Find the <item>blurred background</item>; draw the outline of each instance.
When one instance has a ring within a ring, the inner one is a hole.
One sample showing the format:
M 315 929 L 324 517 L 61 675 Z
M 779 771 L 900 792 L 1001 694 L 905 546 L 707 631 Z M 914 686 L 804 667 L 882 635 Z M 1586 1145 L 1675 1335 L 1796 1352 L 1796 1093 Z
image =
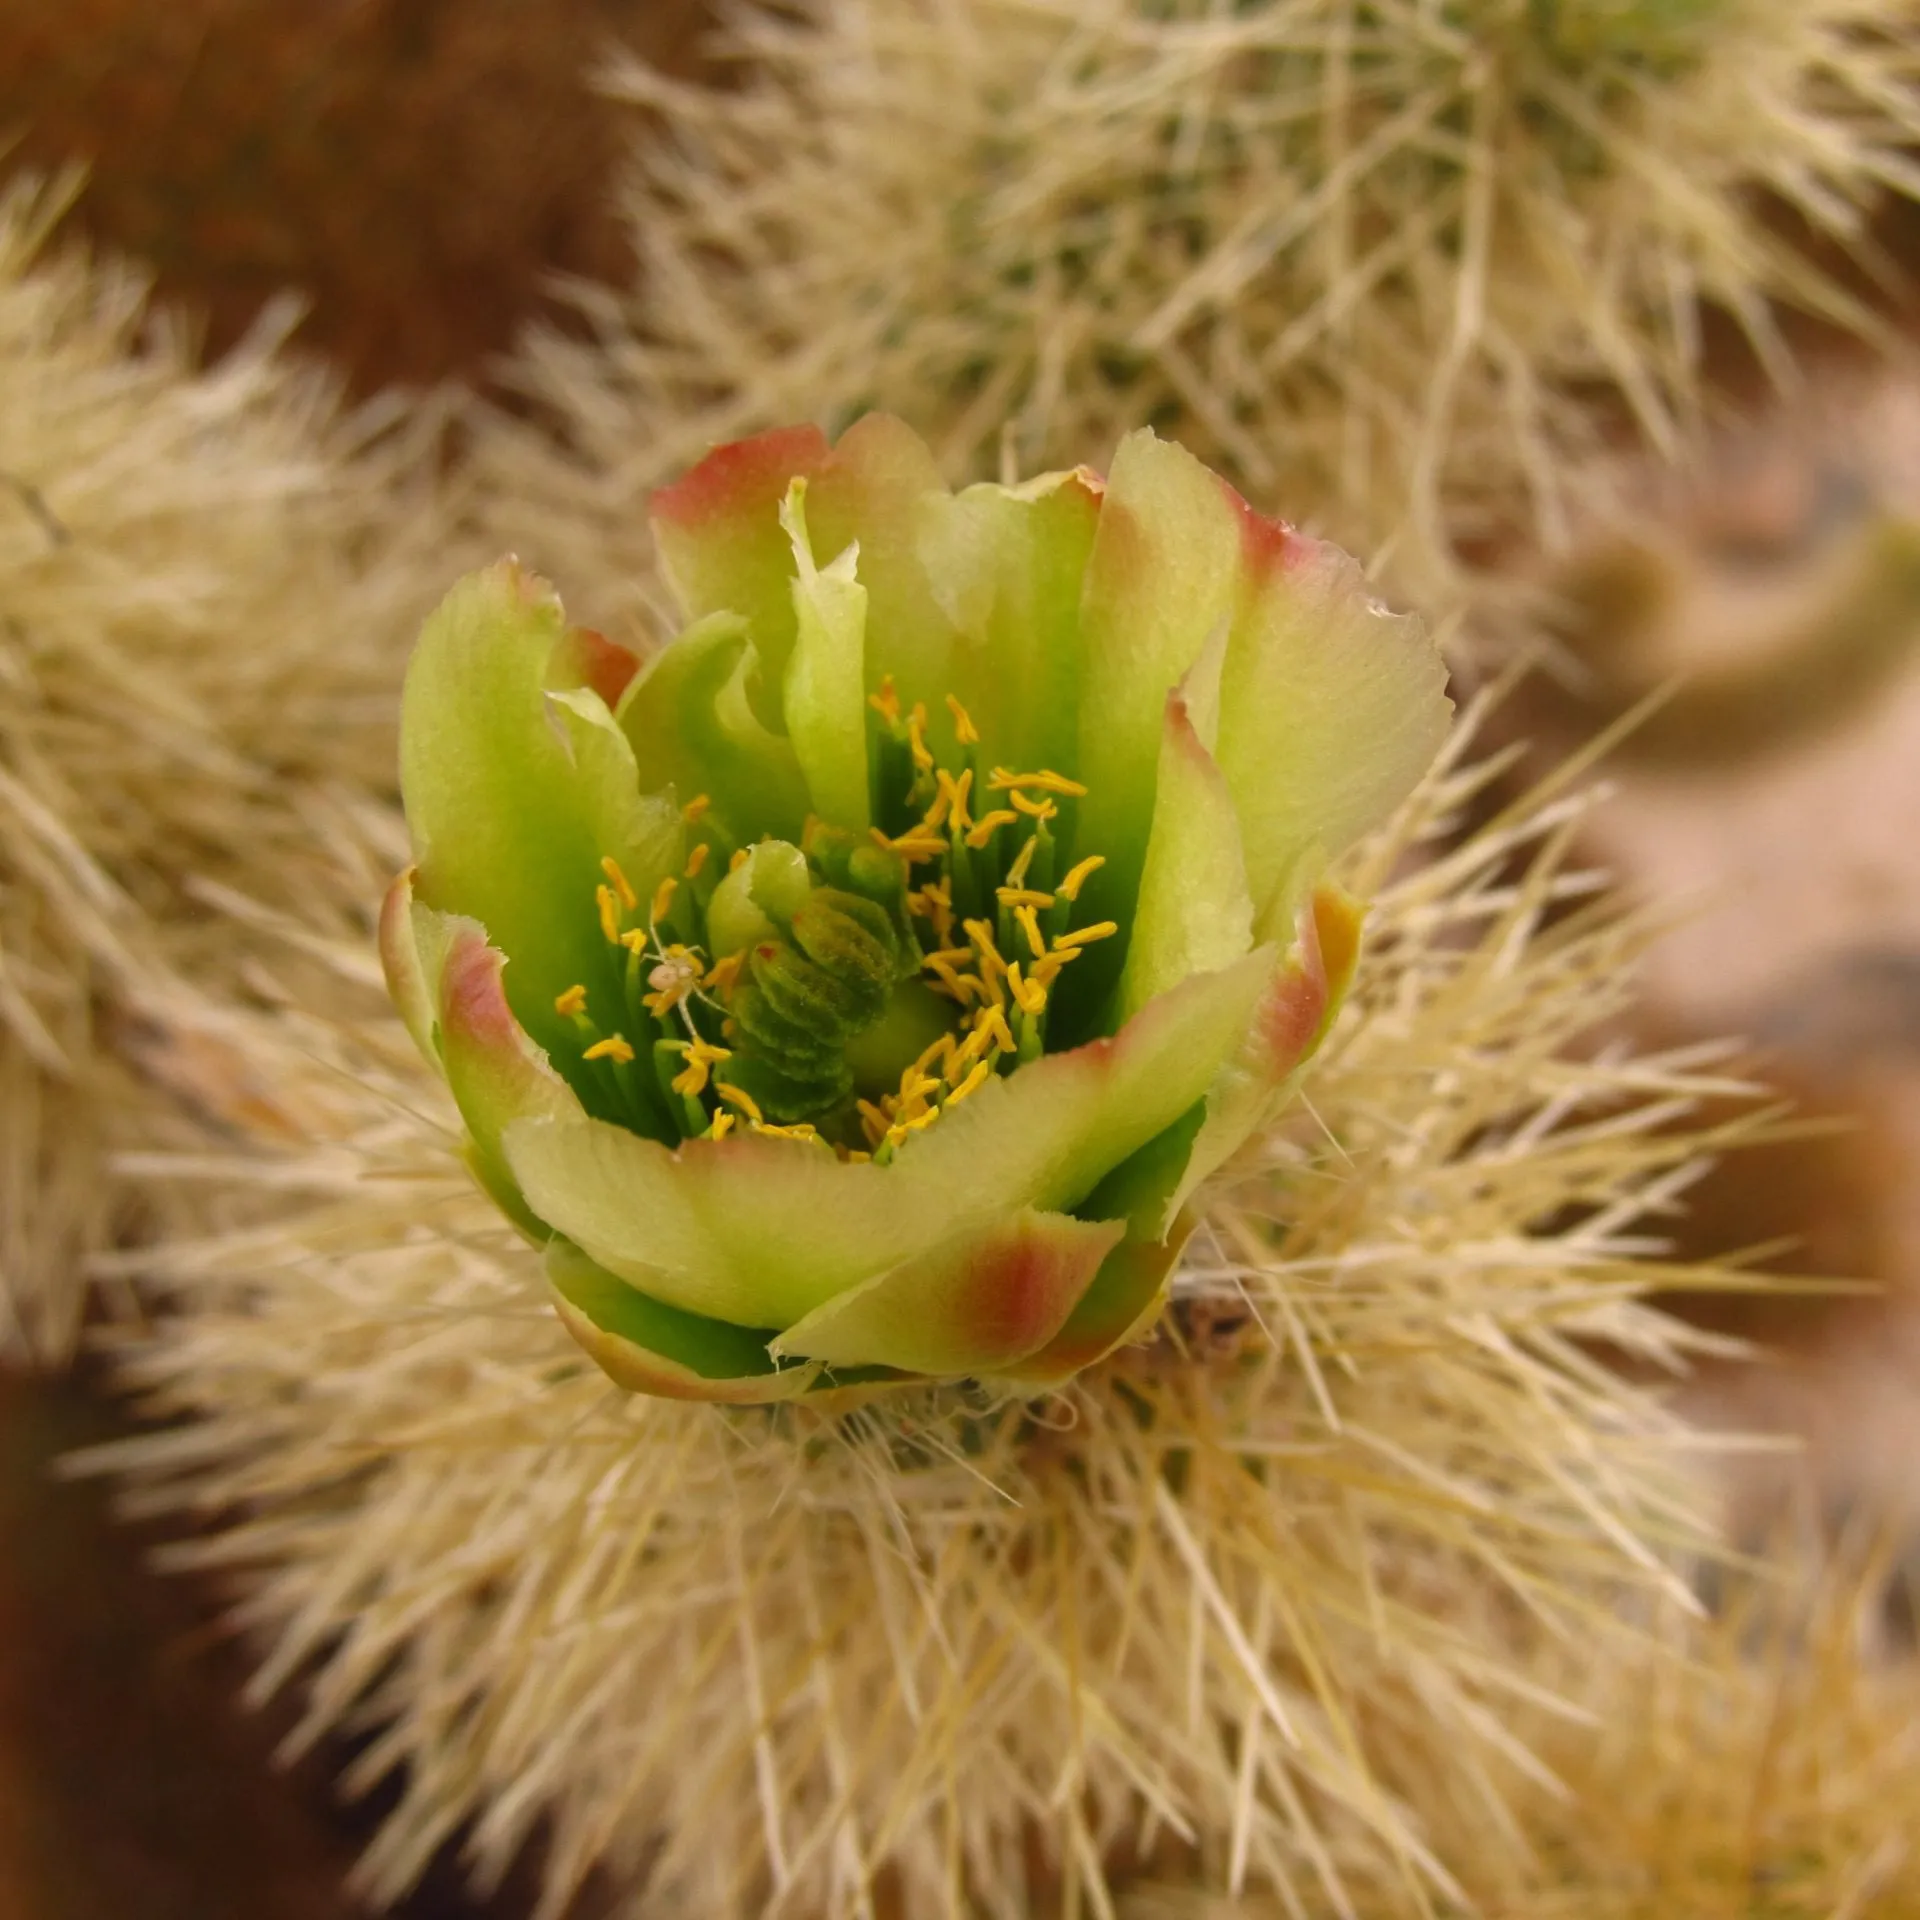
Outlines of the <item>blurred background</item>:
M 1768 1364 L 1710 1372 L 1691 1392 L 1702 1420 L 1798 1436 L 1803 1464 L 1756 1456 L 1728 1481 L 1734 1527 L 1756 1541 L 1782 1516 L 1824 1537 L 1860 1510 L 1920 1528 L 1920 534 L 1920 376 L 1907 361 L 1920 222 L 1895 210 L 1876 227 L 1875 351 L 1815 324 L 1795 338 L 1800 374 L 1782 385 L 1759 377 L 1751 342 L 1731 329 L 1709 371 L 1722 400 L 1698 461 L 1681 473 L 1622 445 L 1555 554 L 1520 566 L 1561 652 L 1511 700 L 1505 722 L 1539 771 L 1665 687 L 1673 690 L 1605 763 L 1615 794 L 1588 851 L 1676 925 L 1655 956 L 1641 1036 L 1671 1043 L 1732 1033 L 1754 1042 L 1771 1081 L 1811 1124 L 1723 1165 L 1671 1225 L 1677 1252 L 1750 1255 L 1783 1272 L 1875 1283 L 1876 1291 L 1680 1305 L 1712 1324 L 1765 1342 Z M 325 0 L 295 9 L 246 0 L 0 0 L 0 147 L 10 168 L 87 169 L 65 239 L 141 261 L 218 357 L 286 290 L 306 303 L 295 346 L 332 366 L 357 394 L 459 381 L 520 404 L 500 383 L 505 356 L 529 321 L 580 332 L 561 280 L 633 284 L 638 265 L 613 189 L 646 118 L 586 84 L 617 46 L 671 74 L 729 83 L 710 58 L 702 0 Z M 270 1762 L 287 1721 L 234 1705 L 245 1661 L 226 1641 L 214 1593 L 149 1570 L 150 1537 L 111 1521 L 102 1489 L 55 1480 L 52 1462 L 116 1427 L 86 1368 L 64 1383 L 0 1374 L 0 1920 L 331 1916 L 354 1910 L 339 1882 L 378 1809 L 341 1810 L 325 1782 L 337 1751 L 280 1772 Z M 526 1910 L 524 1885 L 477 1907 L 443 1871 L 404 1905 L 412 1920 Z

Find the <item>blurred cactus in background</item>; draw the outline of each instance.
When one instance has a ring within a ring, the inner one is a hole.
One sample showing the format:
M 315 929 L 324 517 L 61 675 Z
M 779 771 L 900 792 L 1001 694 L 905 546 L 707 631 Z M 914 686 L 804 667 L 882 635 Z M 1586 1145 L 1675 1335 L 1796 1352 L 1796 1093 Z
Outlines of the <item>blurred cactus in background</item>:
M 487 457 L 502 537 L 597 597 L 650 571 L 638 509 L 647 489 L 714 442 L 810 411 L 834 428 L 871 405 L 900 411 L 929 438 L 955 480 L 1099 456 L 1140 422 L 1177 434 L 1260 504 L 1377 556 L 1397 591 L 1445 612 L 1491 550 L 1564 534 L 1579 482 L 1568 466 L 1623 433 L 1675 455 L 1701 423 L 1707 333 L 1735 332 L 1769 375 L 1787 376 L 1786 316 L 1883 333 L 1861 293 L 1882 261 L 1869 221 L 1885 197 L 1913 195 L 1920 70 L 1910 7 L 1860 0 L 1278 0 L 1240 6 L 1132 0 L 792 0 L 731 15 L 729 85 L 705 88 L 624 63 L 607 84 L 648 114 L 625 193 L 638 268 L 632 288 L 579 295 L 593 339 L 536 338 L 518 377 L 556 435 L 505 425 Z
M 369 885 L 394 848 L 368 806 L 393 794 L 394 698 L 407 632 L 437 589 L 447 527 L 433 464 L 440 424 L 435 407 L 343 409 L 329 379 L 280 355 L 271 319 L 221 363 L 199 368 L 189 332 L 148 307 L 139 274 L 47 245 L 69 192 L 23 180 L 0 197 L 0 1015 L 0 1354 L 64 1359 L 78 1331 L 88 1259 L 132 1227 L 127 1191 L 109 1167 L 113 1153 L 169 1135 L 181 1096 L 202 1105 L 206 1076 L 248 1078 L 241 1063 L 207 1057 L 190 1034 L 155 1025 L 146 1007 L 172 969 L 233 988 L 244 973 L 247 941 L 207 903 L 224 887 L 285 907 L 342 878 L 341 849 L 366 834 Z M 271 1089 L 255 1087 L 262 1117 L 274 1109 Z

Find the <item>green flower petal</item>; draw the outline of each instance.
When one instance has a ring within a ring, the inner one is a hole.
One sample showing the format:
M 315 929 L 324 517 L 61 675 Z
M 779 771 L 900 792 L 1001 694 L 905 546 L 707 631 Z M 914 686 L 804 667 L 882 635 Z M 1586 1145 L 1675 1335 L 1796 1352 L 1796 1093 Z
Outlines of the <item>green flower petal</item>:
M 907 707 L 920 700 L 937 716 L 948 691 L 967 697 L 951 625 L 937 600 L 920 543 L 921 516 L 927 505 L 950 497 L 932 453 L 913 430 L 893 415 L 869 414 L 847 429 L 818 470 L 808 474 L 807 514 L 816 553 L 834 555 L 858 542 L 858 574 L 869 595 L 865 670 L 870 691 L 889 674 Z
M 836 1296 L 775 1339 L 772 1350 L 843 1366 L 888 1365 L 938 1378 L 1000 1372 L 1048 1343 L 1058 1334 L 1124 1230 L 1120 1223 L 1091 1222 L 1021 1207 L 983 1232 L 967 1234 Z
M 862 833 L 871 824 L 867 753 L 867 715 L 863 669 L 868 595 L 857 576 L 858 547 L 850 543 L 821 569 L 809 543 L 805 509 L 806 481 L 795 480 L 780 510 L 780 523 L 790 542 L 795 572 L 793 587 L 797 638 L 785 673 L 783 711 L 793 751 L 806 778 L 814 810 L 827 824 Z
M 958 635 L 951 686 L 935 689 L 928 703 L 935 714 L 946 691 L 961 697 L 980 732 L 982 763 L 1068 771 L 1077 764 L 1080 655 L 1077 634 L 1083 580 L 1099 521 L 1102 483 L 1085 469 L 1049 475 L 1015 488 L 979 484 L 955 496 L 927 493 L 920 502 L 919 541 L 938 602 Z
M 824 1148 L 753 1136 L 689 1143 L 677 1152 L 585 1116 L 529 1120 L 507 1129 L 506 1158 L 536 1213 L 608 1269 L 669 1304 L 745 1326 L 791 1325 L 846 1290 L 967 1235 L 989 1234 L 1021 1207 L 1064 1212 L 1082 1200 L 1108 1171 L 1154 1138 L 1207 1093 L 1221 1062 L 1237 1052 L 1272 972 L 1274 955 L 1263 949 L 1221 972 L 1192 978 L 1151 1004 L 1119 1034 L 1068 1053 L 1051 1055 L 992 1081 L 903 1148 L 890 1167 L 840 1163 Z
M 1418 619 L 1392 615 L 1372 601 L 1358 566 L 1340 550 L 1293 533 L 1240 504 L 1247 595 L 1235 619 L 1222 677 L 1219 731 L 1215 754 L 1239 809 L 1258 939 L 1277 938 L 1292 918 L 1312 877 L 1301 869 L 1334 858 L 1390 812 L 1422 776 L 1444 739 L 1451 712 L 1439 650 Z
M 1189 975 L 1214 971 L 1242 957 L 1251 948 L 1253 916 L 1237 810 L 1227 784 L 1191 716 L 1187 681 L 1166 699 L 1152 822 L 1120 987 L 1119 1017 L 1124 1020 Z
M 584 1351 L 615 1383 L 629 1390 L 661 1397 L 741 1405 L 770 1403 L 795 1397 L 813 1385 L 822 1371 L 817 1363 L 779 1367 L 767 1351 L 768 1334 L 726 1325 L 662 1305 L 605 1271 L 567 1241 L 556 1237 L 547 1245 L 545 1263 L 557 1313 Z
M 588 987 L 589 1009 L 608 1031 L 618 1027 L 624 1011 L 619 952 L 602 938 L 594 905 L 603 856 L 613 856 L 642 891 L 682 863 L 685 835 L 675 807 L 640 793 L 632 752 L 597 694 L 584 685 L 554 691 L 550 668 L 567 677 L 580 657 L 552 591 L 508 562 L 461 581 L 429 620 L 409 664 L 402 711 L 401 779 L 417 860 L 416 895 L 426 906 L 474 919 L 512 964 L 506 992 L 521 1026 L 558 1059 L 578 1050 L 573 1030 L 554 1010 L 554 999 L 576 983 Z
M 1143 1338 L 1164 1311 L 1170 1277 L 1195 1223 L 1185 1217 L 1176 1230 L 1160 1241 L 1121 1240 L 1108 1255 L 1095 1278 L 1053 1340 L 999 1376 L 1013 1386 L 1030 1388 L 1060 1384 L 1122 1347 Z
M 791 742 L 761 725 L 749 693 L 762 668 L 741 615 L 723 612 L 705 617 L 660 651 L 632 684 L 617 711 L 618 725 L 630 744 L 639 777 L 650 790 L 670 788 L 682 804 L 702 793 L 709 795 L 730 832 L 741 844 L 762 836 L 797 840 L 810 805 L 807 784 Z
M 777 519 L 792 478 L 816 474 L 831 456 L 828 441 L 815 427 L 776 430 L 716 450 L 677 483 L 655 492 L 650 503 L 651 523 L 666 573 L 691 622 L 725 610 L 740 616 L 766 673 L 755 695 L 757 712 L 767 725 L 777 725 L 777 698 L 795 636 L 791 551 Z
M 476 921 L 432 910 L 413 898 L 410 872 L 394 883 L 382 911 L 380 946 L 389 986 L 422 1053 L 442 1071 L 468 1131 L 466 1156 L 479 1182 L 524 1232 L 541 1241 L 549 1231 L 526 1204 L 501 1150 L 502 1132 L 513 1121 L 531 1117 L 586 1118 L 577 1098 L 523 1031 L 509 1006 L 502 979 L 504 960 Z
M 1284 963 L 1274 971 L 1239 1049 L 1226 1062 L 1207 1097 L 1206 1114 L 1183 1173 L 1168 1199 L 1161 1219 L 1170 1221 L 1194 1193 L 1282 1104 L 1299 1072 L 1329 1030 L 1351 984 L 1358 957 L 1364 908 L 1337 887 L 1321 886 L 1301 914 L 1297 944 Z
M 1167 692 L 1182 681 L 1215 630 L 1230 618 L 1238 595 L 1241 546 L 1239 522 L 1223 483 L 1183 449 L 1143 431 L 1127 436 L 1115 455 L 1087 568 L 1083 592 L 1079 735 L 1076 776 L 1091 789 L 1080 805 L 1081 846 L 1108 859 L 1085 889 L 1088 917 L 1126 920 L 1139 880 L 1149 831 Z M 1096 969 L 1118 967 L 1118 954 L 1096 962 Z

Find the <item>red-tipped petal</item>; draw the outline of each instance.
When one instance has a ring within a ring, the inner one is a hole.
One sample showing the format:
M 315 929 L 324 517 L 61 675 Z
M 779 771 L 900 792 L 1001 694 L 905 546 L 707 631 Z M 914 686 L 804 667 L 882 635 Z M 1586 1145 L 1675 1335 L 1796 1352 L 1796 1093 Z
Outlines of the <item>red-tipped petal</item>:
M 1024 1207 L 983 1233 L 963 1238 L 836 1297 L 781 1334 L 773 1349 L 840 1366 L 887 1365 L 935 1378 L 1001 1372 L 1054 1339 L 1124 1231 L 1121 1222 L 1087 1222 Z

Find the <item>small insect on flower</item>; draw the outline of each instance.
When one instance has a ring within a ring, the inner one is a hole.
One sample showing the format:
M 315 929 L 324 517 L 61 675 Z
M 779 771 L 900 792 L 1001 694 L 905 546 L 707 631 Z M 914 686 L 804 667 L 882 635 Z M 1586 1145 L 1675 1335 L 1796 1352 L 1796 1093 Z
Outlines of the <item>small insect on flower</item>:
M 1401 800 L 1438 750 L 1449 712 L 1438 654 L 1416 621 L 1382 613 L 1345 555 L 1261 517 L 1181 449 L 1136 433 L 1104 479 L 1084 469 L 952 494 L 904 425 L 875 415 L 834 444 L 803 428 L 724 447 L 654 501 L 655 534 L 690 624 L 648 663 L 565 620 L 553 592 L 507 563 L 460 583 L 427 625 L 410 666 L 402 716 L 403 790 L 419 863 L 389 893 L 380 937 L 391 993 L 461 1109 L 476 1176 L 544 1253 L 558 1313 L 616 1382 L 660 1394 L 751 1404 L 825 1389 L 971 1377 L 1042 1391 L 1141 1334 L 1159 1316 L 1196 1188 L 1272 1116 L 1339 1006 L 1358 954 L 1360 906 L 1325 878 L 1329 862 Z

